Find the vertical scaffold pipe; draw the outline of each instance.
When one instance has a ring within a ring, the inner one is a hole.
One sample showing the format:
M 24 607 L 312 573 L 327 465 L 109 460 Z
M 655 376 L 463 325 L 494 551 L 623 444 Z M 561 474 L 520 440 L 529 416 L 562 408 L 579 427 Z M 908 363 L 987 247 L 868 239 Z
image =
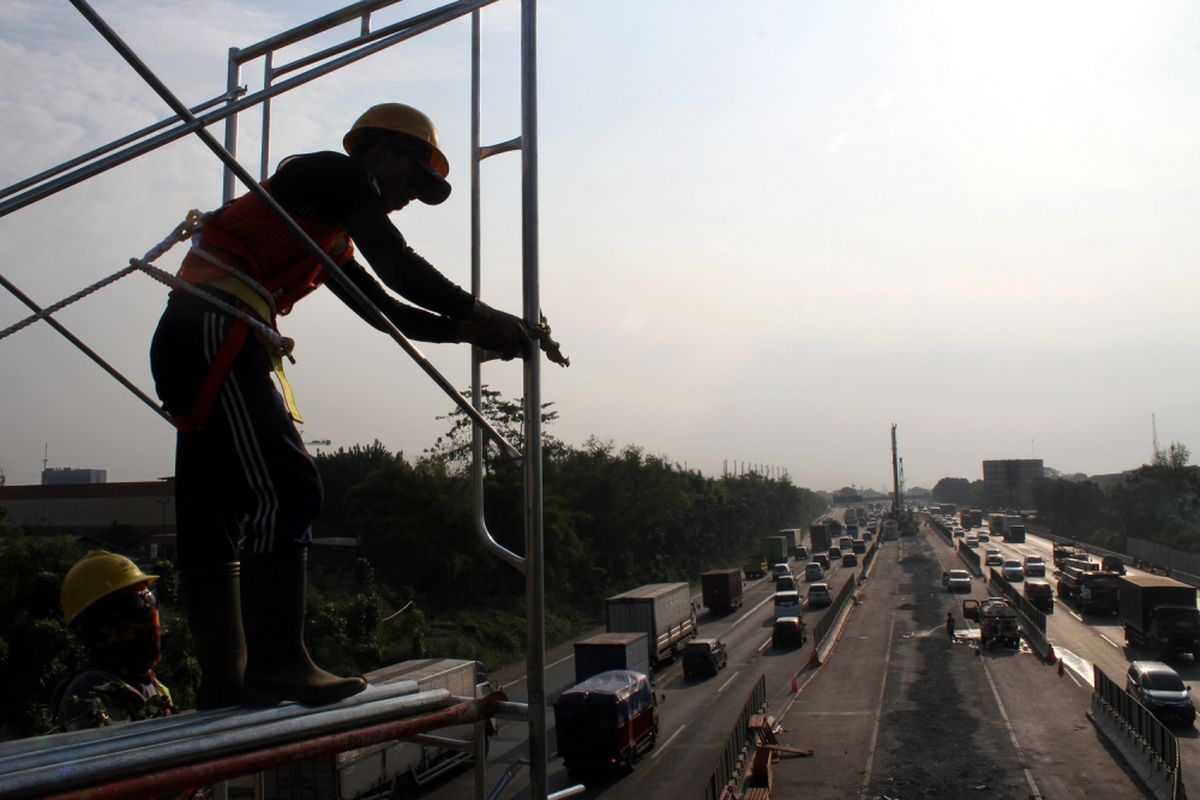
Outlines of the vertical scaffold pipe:
M 547 760 L 548 754 L 545 693 L 544 569 L 540 366 L 542 362 L 535 352 L 534 357 L 525 359 L 524 375 L 526 500 L 526 558 L 528 703 L 530 716 L 530 790 L 532 798 L 545 798 L 548 794 Z M 522 216 L 524 317 L 527 324 L 535 327 L 540 321 L 538 255 L 536 13 L 536 0 L 522 0 L 521 18 L 522 146 Z

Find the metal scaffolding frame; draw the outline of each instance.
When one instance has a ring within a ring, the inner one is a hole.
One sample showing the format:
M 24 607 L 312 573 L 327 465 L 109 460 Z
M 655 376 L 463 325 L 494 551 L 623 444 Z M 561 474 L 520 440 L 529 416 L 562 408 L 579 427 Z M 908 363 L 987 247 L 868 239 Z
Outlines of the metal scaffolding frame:
M 457 0 L 372 32 L 371 14 L 403 0 L 362 0 L 250 46 L 230 49 L 226 92 L 191 108 L 184 105 L 84 0 L 70 0 L 78 11 L 168 105 L 173 116 L 0 190 L 0 218 L 184 136 L 195 135 L 224 163 L 223 193 L 226 201 L 234 197 L 235 179 L 260 198 L 323 264 L 330 276 L 360 302 L 385 331 L 473 421 L 472 459 L 473 517 L 478 536 L 488 551 L 526 575 L 528 704 L 502 704 L 507 713 L 529 721 L 530 797 L 548 798 L 546 738 L 542 459 L 540 352 L 523 360 L 524 454 L 511 445 L 481 413 L 481 351 L 472 347 L 472 388 L 470 404 L 302 230 L 237 160 L 238 114 L 261 103 L 263 124 L 259 164 L 261 177 L 268 175 L 271 98 L 441 25 L 471 15 L 472 88 L 471 129 L 471 249 L 472 293 L 479 297 L 481 277 L 479 162 L 509 150 L 521 152 L 522 234 L 522 317 L 531 330 L 541 322 L 538 265 L 536 0 L 521 0 L 521 131 L 518 137 L 495 145 L 480 146 L 480 10 L 499 0 Z M 484 513 L 484 435 L 496 442 L 506 456 L 521 461 L 525 472 L 525 556 L 517 555 L 496 541 L 488 529 Z M 273 58 L 278 50 L 357 19 L 361 22 L 358 36 L 278 67 Z M 239 85 L 243 65 L 258 58 L 264 59 L 263 89 L 249 94 Z M 145 396 L 47 314 L 43 319 L 145 401 Z M 224 119 L 225 138 L 223 147 L 205 128 Z M 483 714 L 477 700 L 454 717 Z M 483 796 L 482 765 L 476 769 L 476 795 Z M 21 300 L 24 296 L 7 279 L 2 284 Z M 329 733 L 318 723 L 313 735 Z M 295 72 L 299 73 L 276 83 L 275 78 Z M 487 709 L 495 712 L 497 700 L 491 699 Z M 166 791 L 160 781 L 154 791 Z

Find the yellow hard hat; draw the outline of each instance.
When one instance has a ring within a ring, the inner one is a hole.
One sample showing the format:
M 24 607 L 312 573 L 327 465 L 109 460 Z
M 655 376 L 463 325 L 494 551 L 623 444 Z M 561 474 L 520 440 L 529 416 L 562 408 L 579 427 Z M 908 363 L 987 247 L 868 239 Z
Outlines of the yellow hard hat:
M 143 583 L 150 587 L 159 580 L 158 576 L 145 574 L 131 559 L 102 550 L 97 550 L 89 553 L 73 565 L 65 577 L 61 589 L 60 600 L 66 623 L 71 624 L 77 616 L 100 599 L 122 589 Z
M 356 120 L 343 138 L 343 147 L 348 154 L 352 152 L 360 136 L 367 130 L 382 130 L 407 136 L 427 145 L 427 157 L 415 159 L 427 175 L 419 194 L 422 201 L 431 204 L 442 203 L 450 193 L 450 185 L 446 180 L 449 173 L 448 159 L 441 150 L 437 128 L 429 117 L 413 107 L 399 103 L 383 103 L 371 107 Z

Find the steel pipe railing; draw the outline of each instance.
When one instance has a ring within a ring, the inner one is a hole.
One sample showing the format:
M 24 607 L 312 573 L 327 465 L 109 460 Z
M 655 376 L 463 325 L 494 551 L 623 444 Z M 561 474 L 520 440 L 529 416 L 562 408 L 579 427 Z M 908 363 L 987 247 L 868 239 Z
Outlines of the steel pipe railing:
M 232 731 L 313 715 L 314 708 L 296 703 L 288 703 L 274 707 L 251 710 L 232 708 L 181 714 L 123 725 L 20 740 L 9 743 L 0 752 L 0 775 L 54 765 L 108 756 L 152 744 L 167 735 L 189 738 L 223 735 Z M 374 685 L 328 709 L 345 709 L 416 694 L 419 688 L 415 681 L 405 680 L 386 684 Z
M 5 798 L 44 797 L 48 790 L 68 791 L 115 781 L 135 775 L 174 769 L 239 753 L 299 742 L 330 733 L 351 731 L 442 708 L 453 704 L 450 692 L 442 689 L 399 696 L 364 704 L 340 706 L 256 725 L 235 727 L 221 732 L 163 740 L 162 736 L 136 747 L 18 771 L 4 775 Z
M 221 109 L 214 110 L 152 138 L 129 147 L 0 203 L 0 218 L 10 213 L 183 137 L 258 105 L 263 99 L 281 94 L 397 44 L 425 31 L 459 18 L 477 9 L 491 5 L 499 0 L 459 0 L 439 8 L 442 12 L 436 19 L 416 30 L 404 30 L 387 39 L 362 48 L 348 55 L 230 103 Z M 230 80 L 229 90 L 237 89 L 237 80 Z M 236 64 L 231 61 L 231 74 L 237 74 Z M 236 126 L 234 126 L 234 140 L 236 143 Z M 229 129 L 225 140 L 229 144 Z
M 409 738 L 428 730 L 473 722 L 487 717 L 492 703 L 491 697 L 462 702 L 400 719 L 386 720 L 363 727 L 321 735 L 309 735 L 293 741 L 261 747 L 262 742 L 250 742 L 247 746 L 199 763 L 193 763 L 113 781 L 91 788 L 69 791 L 51 796 L 49 800 L 97 800 L 160 797 L 285 764 L 322 757 L 379 743 Z
M 47 180 L 71 168 L 90 161 L 99 156 L 142 138 L 158 130 L 165 128 L 178 121 L 177 116 L 160 121 L 117 139 L 111 142 L 9 186 L 0 191 L 0 199 Z M 202 112 L 217 105 L 231 101 L 246 93 L 246 87 L 234 86 L 233 88 L 214 98 L 188 109 L 194 114 Z

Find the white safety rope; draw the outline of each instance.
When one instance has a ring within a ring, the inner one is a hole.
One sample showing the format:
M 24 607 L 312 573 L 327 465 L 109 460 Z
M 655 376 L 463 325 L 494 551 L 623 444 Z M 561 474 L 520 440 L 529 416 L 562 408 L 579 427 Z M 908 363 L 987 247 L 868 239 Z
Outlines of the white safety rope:
M 142 271 L 154 279 L 169 286 L 192 294 L 251 327 L 276 353 L 289 356 L 294 346 L 293 340 L 282 336 L 273 328 L 254 315 L 249 314 L 173 274 L 156 267 L 151 263 L 169 250 L 177 243 L 191 238 L 203 217 L 197 209 L 188 212 L 186 219 L 174 228 L 169 235 L 151 249 L 141 258 L 130 258 L 130 265 L 104 278 L 0 331 L 1 340 L 45 318 L 136 271 Z M 195 253 L 208 262 L 225 270 L 247 284 L 266 300 L 273 317 L 276 311 L 274 299 L 266 289 L 247 275 L 198 248 L 194 248 Z

